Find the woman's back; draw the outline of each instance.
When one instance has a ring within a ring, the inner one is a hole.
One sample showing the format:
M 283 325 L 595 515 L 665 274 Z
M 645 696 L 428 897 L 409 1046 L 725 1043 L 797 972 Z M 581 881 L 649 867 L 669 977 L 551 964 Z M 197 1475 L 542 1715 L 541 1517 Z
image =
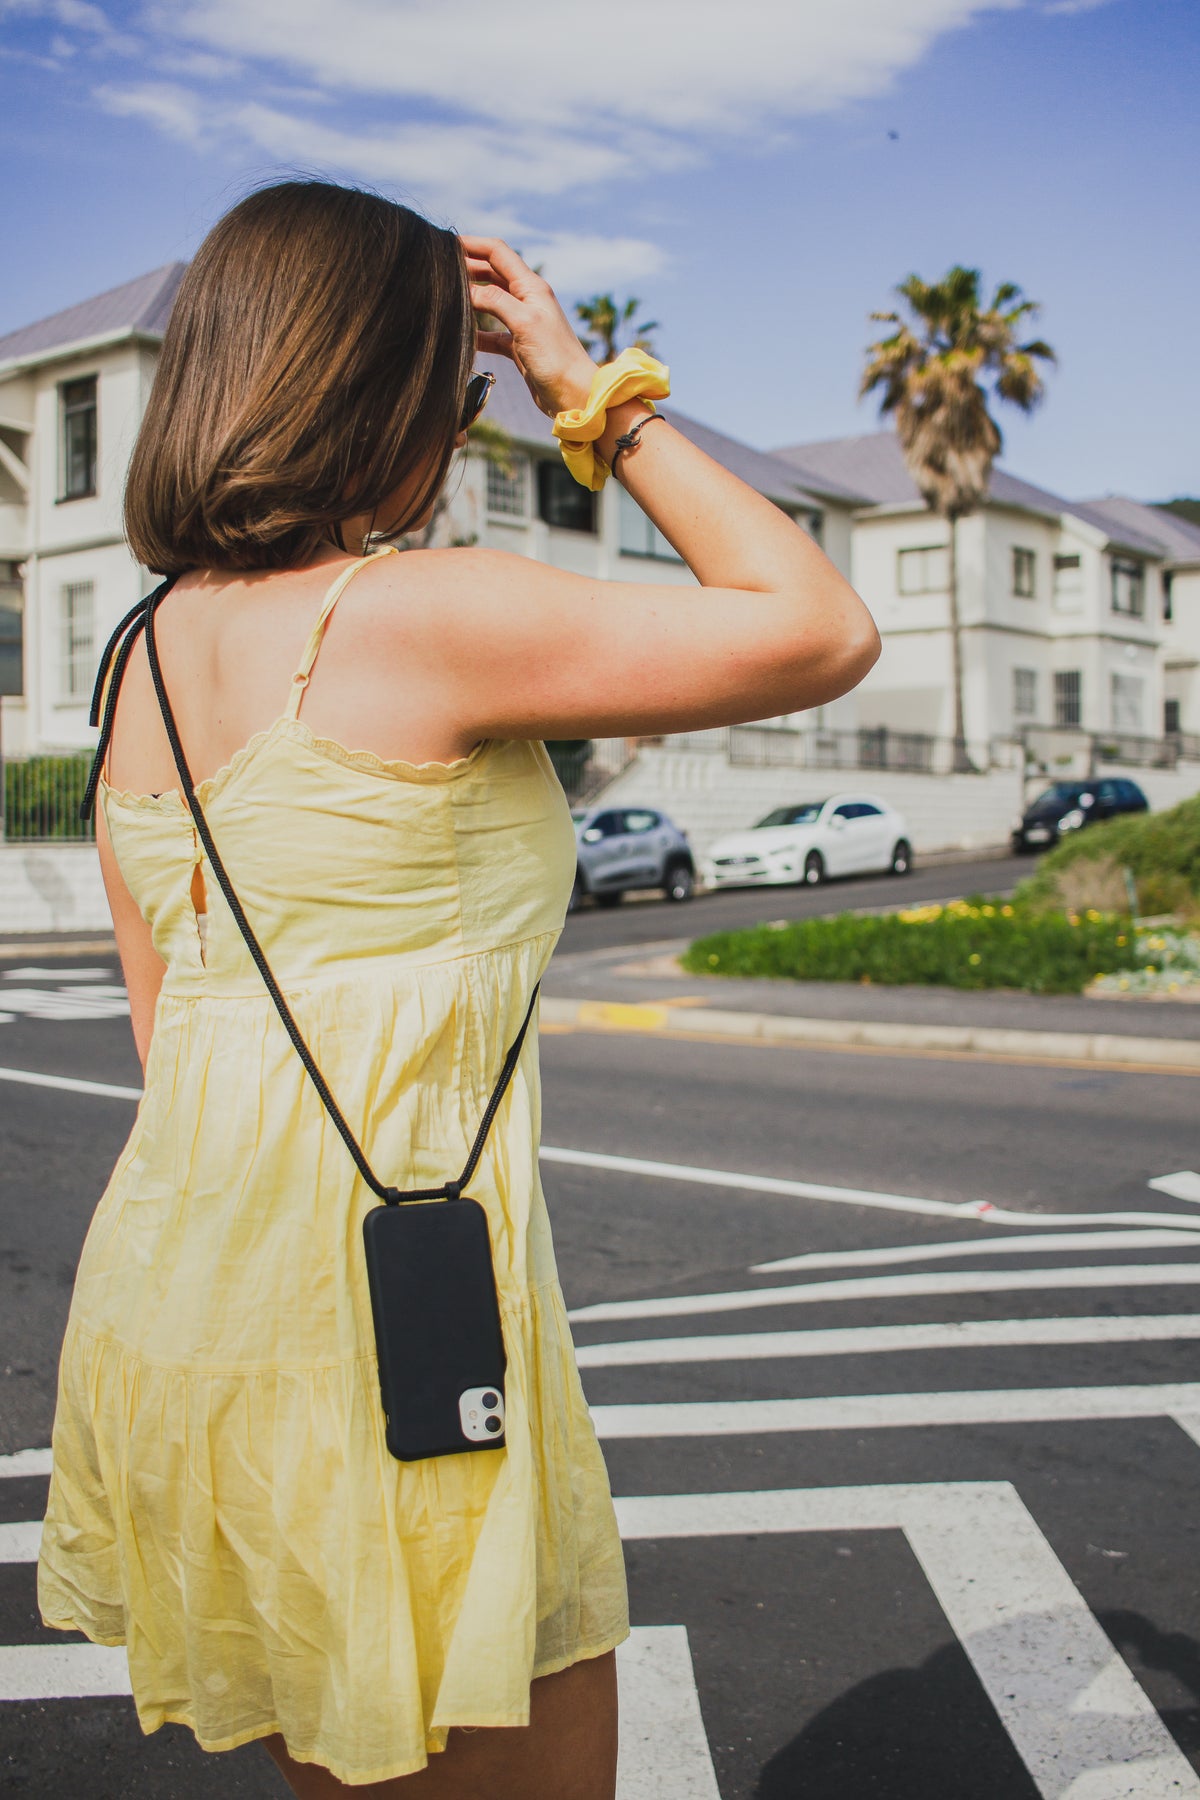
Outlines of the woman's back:
M 259 1724 L 285 1720 L 287 1737 L 335 1770 L 399 1774 L 484 1702 L 475 1685 L 503 1643 L 509 1718 L 520 1722 L 529 1676 L 614 1643 L 625 1630 L 620 1552 L 609 1511 L 582 1500 L 605 1482 L 574 1371 L 537 1167 L 539 1092 L 535 1035 L 531 1035 L 470 1188 L 488 1216 L 508 1356 L 506 1457 L 455 1457 L 436 1467 L 396 1464 L 384 1445 L 360 1227 L 372 1199 L 310 1084 L 217 885 L 180 794 L 123 791 L 103 783 L 100 800 L 113 855 L 165 961 L 138 1120 L 88 1232 L 64 1348 L 56 1443 L 60 1448 L 41 1557 L 43 1613 L 108 1642 L 127 1634 L 143 1723 L 181 1716 L 213 1747 L 229 1737 L 231 1692 Z M 407 1187 L 435 1186 L 462 1168 L 497 1075 L 557 939 L 574 873 L 574 830 L 545 749 L 528 741 L 482 743 L 453 764 L 391 761 L 316 735 L 296 712 L 309 682 L 298 681 L 288 708 L 197 786 L 212 836 L 304 1036 L 348 1120 L 382 1179 Z M 361 1592 L 346 1571 L 380 1568 L 431 1534 L 446 1544 L 448 1567 L 409 1569 L 402 1617 L 394 1582 Z M 352 1668 L 397 1667 L 407 1707 L 381 1715 L 368 1682 L 354 1703 Z M 70 1548 L 85 1516 L 99 1550 L 86 1596 Z M 207 1544 L 203 1564 L 181 1570 L 173 1545 Z M 577 1558 L 592 1564 L 586 1617 L 579 1616 Z M 322 668 L 312 639 L 299 665 L 317 692 Z M 301 1649 L 318 1637 L 330 1646 L 318 1675 Z M 527 1577 L 536 1537 L 539 1612 Z M 289 1567 L 286 1595 L 264 1592 Z
M 268 672 L 219 645 L 220 621 L 193 619 L 162 646 L 164 674 L 203 807 L 236 890 L 283 986 L 377 961 L 379 980 L 393 979 L 392 963 L 452 961 L 558 932 L 574 873 L 574 837 L 565 800 L 543 749 L 532 741 L 480 742 L 452 761 L 380 755 L 379 743 L 421 744 L 422 730 L 401 716 L 371 732 L 370 669 L 356 663 L 353 625 L 336 660 L 330 655 L 332 633 L 363 564 L 354 561 L 338 571 L 287 676 L 274 682 L 287 629 L 272 637 L 276 607 L 252 622 L 248 635 Z M 182 796 L 156 709 L 100 786 L 103 820 L 121 875 L 150 926 L 169 992 L 266 998 L 263 984 L 213 877 Z M 327 721 L 352 720 L 354 710 L 326 697 L 327 678 L 368 696 L 356 715 L 367 722 L 327 736 Z M 117 711 L 116 749 L 126 742 L 127 714 L 145 706 L 133 663 Z M 278 690 L 275 713 L 264 719 L 263 688 Z M 297 601 L 285 595 L 282 623 L 293 627 Z M 210 669 L 218 692 L 204 696 Z M 243 741 L 244 721 L 256 727 Z

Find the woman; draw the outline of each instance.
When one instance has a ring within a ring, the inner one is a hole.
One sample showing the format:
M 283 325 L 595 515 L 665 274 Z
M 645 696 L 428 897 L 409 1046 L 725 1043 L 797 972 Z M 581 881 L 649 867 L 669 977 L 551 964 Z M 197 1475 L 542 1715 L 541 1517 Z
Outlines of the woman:
M 155 611 L 161 675 L 213 842 L 304 1039 L 373 1168 L 405 1187 L 442 1183 L 460 1167 L 560 930 L 576 862 L 571 820 L 540 740 L 698 728 L 807 708 L 848 690 L 875 660 L 878 638 L 862 604 L 806 534 L 632 397 L 611 404 L 572 463 L 598 482 L 610 465 L 698 576 L 698 589 L 602 583 L 477 548 L 362 556 L 369 540 L 421 529 L 468 421 L 464 409 L 475 350 L 512 357 L 545 413 L 585 410 L 599 377 L 550 289 L 501 241 L 455 236 L 376 196 L 309 181 L 264 189 L 237 206 L 207 237 L 181 286 L 130 472 L 126 526 L 137 558 L 177 580 Z M 126 1647 L 142 1727 L 181 1720 L 213 1751 L 262 1738 L 296 1793 L 612 1800 L 616 1752 L 614 1649 L 628 1631 L 622 1565 L 607 1481 L 575 1370 L 538 1176 L 538 1068 L 531 1032 L 469 1189 L 486 1210 L 508 1362 L 504 1449 L 399 1462 L 387 1451 L 360 1227 L 374 1201 L 281 1024 L 184 799 L 141 636 L 112 685 L 115 725 L 100 785 L 99 845 L 146 1083 L 137 1121 L 88 1232 L 64 1345 L 39 1596 L 46 1623 Z

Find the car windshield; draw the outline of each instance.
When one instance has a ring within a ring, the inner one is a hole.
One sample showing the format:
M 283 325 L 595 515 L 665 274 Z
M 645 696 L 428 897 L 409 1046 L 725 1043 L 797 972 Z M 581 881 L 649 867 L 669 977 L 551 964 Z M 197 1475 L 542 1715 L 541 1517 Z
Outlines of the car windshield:
M 811 824 L 816 822 L 826 802 L 820 801 L 776 808 L 758 821 L 755 829 Z
M 1077 805 L 1081 794 L 1085 789 L 1078 783 L 1059 782 L 1052 785 L 1042 792 L 1030 806 L 1029 811 L 1051 810 L 1061 806 Z

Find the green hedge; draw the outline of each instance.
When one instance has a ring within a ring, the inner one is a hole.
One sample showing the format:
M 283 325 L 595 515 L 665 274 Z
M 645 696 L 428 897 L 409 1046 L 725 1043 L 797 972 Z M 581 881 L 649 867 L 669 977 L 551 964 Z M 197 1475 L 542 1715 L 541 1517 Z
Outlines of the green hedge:
M 848 914 L 714 934 L 694 942 L 680 960 L 689 973 L 869 983 L 942 985 L 962 989 L 1015 988 L 1037 993 L 1079 993 L 1097 975 L 1138 967 L 1142 959 L 1127 920 L 1094 912 L 1067 915 L 1035 911 L 976 896 L 970 900 L 877 916 Z
M 1164 812 L 1127 816 L 1087 827 L 1058 844 L 1041 861 L 1035 873 L 1017 888 L 1017 903 L 1038 910 L 1065 906 L 1123 909 L 1126 902 L 1118 899 L 1123 869 L 1130 869 L 1136 882 L 1139 915 L 1145 916 L 1194 911 L 1200 904 L 1200 794 Z
M 46 755 L 4 763 L 4 836 L 7 841 L 90 839 L 94 836 L 94 823 L 79 820 L 79 807 L 86 785 L 91 762 L 90 752 L 71 755 Z

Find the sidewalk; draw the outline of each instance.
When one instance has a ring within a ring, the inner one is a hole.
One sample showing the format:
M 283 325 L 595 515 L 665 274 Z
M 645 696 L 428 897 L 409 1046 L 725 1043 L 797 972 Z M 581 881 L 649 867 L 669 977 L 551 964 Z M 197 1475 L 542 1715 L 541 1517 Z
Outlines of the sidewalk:
M 98 955 L 116 955 L 116 944 L 113 934 L 92 930 L 77 932 L 58 932 L 49 934 L 29 933 L 0 933 L 0 961 L 26 961 Z
M 542 1023 L 551 1027 L 746 1039 L 762 1042 L 971 1054 L 1200 1073 L 1200 1008 L 1194 1003 L 1160 1000 L 1089 999 L 1081 996 L 1041 996 L 1003 991 L 967 992 L 942 988 L 861 986 L 847 983 L 804 983 L 686 975 L 674 963 L 687 939 L 629 950 L 585 952 L 555 958 L 543 984 Z
M 1042 996 L 1006 991 L 963 992 L 946 988 L 862 986 L 855 984 L 694 976 L 680 971 L 675 960 L 690 940 L 683 938 L 653 944 L 555 955 L 542 987 L 541 1020 L 543 1027 L 810 1046 L 972 1055 L 1200 1074 L 1200 1004 L 1185 1001 Z M 42 939 L 0 934 L 0 964 L 116 954 L 114 940 L 91 933 L 61 934 Z

